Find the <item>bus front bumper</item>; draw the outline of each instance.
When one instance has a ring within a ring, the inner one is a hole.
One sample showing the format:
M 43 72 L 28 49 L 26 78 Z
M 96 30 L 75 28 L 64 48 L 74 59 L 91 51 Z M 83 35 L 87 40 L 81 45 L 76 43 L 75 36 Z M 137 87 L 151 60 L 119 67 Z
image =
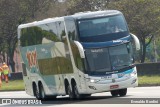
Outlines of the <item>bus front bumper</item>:
M 93 82 L 88 82 L 88 85 L 87 90 L 88 94 L 91 94 L 101 92 L 105 92 L 113 90 L 124 89 L 125 88 L 134 87 L 138 86 L 138 80 L 137 75 L 133 77 L 126 80 L 117 82 L 113 80 L 113 82 L 111 83 L 106 83 L 108 82 L 104 83 L 106 82 L 100 83 L 101 82 L 97 83 L 99 82 L 95 83 L 97 82 L 93 83 L 95 82 L 91 83 Z

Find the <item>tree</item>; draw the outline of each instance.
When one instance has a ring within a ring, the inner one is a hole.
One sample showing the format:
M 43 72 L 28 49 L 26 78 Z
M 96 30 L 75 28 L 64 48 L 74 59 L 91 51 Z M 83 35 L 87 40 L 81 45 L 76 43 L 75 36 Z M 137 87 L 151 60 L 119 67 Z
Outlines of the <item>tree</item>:
M 79 12 L 89 11 L 102 10 L 106 8 L 111 1 L 112 0 L 68 0 L 67 6 L 68 6 L 67 12 L 69 12 L 66 14 L 73 14 Z
M 5 52 L 7 55 L 7 61 L 9 65 L 11 65 L 12 70 L 14 73 L 15 69 L 15 63 L 13 59 L 17 41 L 17 28 L 19 24 L 24 23 L 25 23 L 34 19 L 35 17 L 36 19 L 36 13 L 40 13 L 41 12 L 45 13 L 46 10 L 52 1 L 53 4 L 56 1 L 52 0 L 24 0 L 26 1 L 18 0 L 1 0 L 0 3 L 0 37 L 3 42 L 3 45 L 1 42 L 0 51 L 2 52 L 3 56 L 3 62 L 5 57 L 4 54 Z
M 17 20 L 19 19 L 19 15 L 20 11 L 18 4 L 18 0 L 17 1 L 16 3 L 16 0 L 8 1 L 10 0 L 2 0 L 0 3 L 0 20 L 1 24 L 0 27 L 1 37 L 3 41 L 2 47 L 4 47 L 2 48 L 7 50 L 4 53 L 4 50 L 2 50 L 4 54 L 6 52 L 7 54 L 7 61 L 11 66 L 13 68 L 12 70 L 14 71 L 14 62 L 13 60 L 14 52 L 16 45 L 15 45 L 17 41 L 17 35 L 16 37 L 17 33 L 16 31 L 17 27 Z M 4 48 L 5 46 L 7 48 Z M 14 8 L 15 7 L 17 8 Z M 4 59 L 3 60 L 4 62 Z
M 157 35 L 160 31 L 159 29 L 160 25 L 160 7 L 159 9 L 160 1 L 158 0 L 121 0 L 117 2 L 115 2 L 109 5 L 109 9 L 115 9 L 119 10 L 123 12 L 126 19 L 128 23 L 130 31 L 137 35 L 140 40 L 140 41 L 142 45 L 141 54 L 140 53 L 141 58 L 141 62 L 142 64 L 145 60 L 146 52 L 146 48 L 150 43 L 153 38 L 153 36 L 159 36 Z M 146 40 L 147 38 L 147 42 Z
M 47 12 L 52 5 L 56 3 L 57 0 L 24 0 L 26 1 L 22 1 L 18 4 L 21 5 L 22 13 L 23 11 L 21 18 L 23 19 L 23 23 L 30 22 L 36 20 L 38 20 L 44 17 L 45 18 L 49 17 L 48 16 L 47 13 L 49 12 Z

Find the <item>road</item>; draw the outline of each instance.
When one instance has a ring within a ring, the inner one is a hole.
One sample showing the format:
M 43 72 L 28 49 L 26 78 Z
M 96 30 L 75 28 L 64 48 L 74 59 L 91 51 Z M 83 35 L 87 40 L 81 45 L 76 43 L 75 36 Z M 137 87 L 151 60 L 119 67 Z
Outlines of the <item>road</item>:
M 61 107 L 66 106 L 64 107 L 74 106 L 76 103 L 76 107 L 78 107 L 79 103 L 80 105 L 83 104 L 85 105 L 89 104 L 98 107 L 95 105 L 100 104 L 109 104 L 113 106 L 114 107 L 114 105 L 120 107 L 119 105 L 123 104 L 128 105 L 126 104 L 134 105 L 132 104 L 148 104 L 148 102 L 146 103 L 146 97 L 147 99 L 148 97 L 147 101 L 149 101 L 150 105 L 154 104 L 155 107 L 158 102 L 158 107 L 160 104 L 160 87 L 138 87 L 134 88 L 128 88 L 128 92 L 126 96 L 124 97 L 112 97 L 110 93 L 108 92 L 94 94 L 90 97 L 88 97 L 84 99 L 76 101 L 72 101 L 67 97 L 69 96 L 59 97 L 55 100 L 43 101 L 42 103 L 44 104 L 37 106 L 49 106 L 47 107 L 55 106 L 53 107 L 57 106 Z M 16 91 L 12 92 L 0 92 L 0 99 L 5 99 L 12 98 L 16 99 L 16 98 L 20 99 L 22 98 L 23 100 L 27 98 L 31 99 L 35 97 L 33 97 L 28 95 L 23 91 Z M 8 106 L 9 105 L 2 105 L 4 106 Z M 15 105 L 11 105 L 9 106 L 14 106 Z M 0 106 L 2 106 L 1 104 Z

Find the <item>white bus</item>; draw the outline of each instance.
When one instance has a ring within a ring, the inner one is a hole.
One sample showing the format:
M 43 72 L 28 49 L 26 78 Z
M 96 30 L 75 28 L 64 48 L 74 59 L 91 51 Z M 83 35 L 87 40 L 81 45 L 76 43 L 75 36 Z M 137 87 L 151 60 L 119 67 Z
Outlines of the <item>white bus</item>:
M 137 72 L 136 68 L 134 64 L 134 52 L 140 49 L 139 41 L 137 37 L 129 32 L 125 19 L 122 13 L 116 10 L 107 10 L 105 11 L 85 12 L 77 13 L 73 15 L 61 17 L 45 19 L 46 20 L 31 22 L 33 23 L 22 24 L 18 26 L 18 42 L 21 55 L 23 70 L 23 77 L 25 85 L 25 90 L 27 94 L 36 96 L 36 98 L 40 99 L 44 99 L 49 96 L 56 97 L 62 95 L 68 95 L 72 99 L 78 99 L 83 97 L 94 93 L 105 92 L 110 91 L 112 96 L 125 96 L 127 92 L 127 87 L 135 87 L 138 85 Z

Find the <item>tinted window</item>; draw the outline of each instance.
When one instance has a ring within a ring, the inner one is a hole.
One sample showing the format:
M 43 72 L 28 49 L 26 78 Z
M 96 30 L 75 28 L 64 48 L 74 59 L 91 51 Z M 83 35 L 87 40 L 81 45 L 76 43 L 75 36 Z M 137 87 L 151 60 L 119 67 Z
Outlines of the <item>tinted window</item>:
M 55 22 L 44 24 L 37 26 L 25 28 L 21 30 L 21 35 L 20 40 L 23 52 L 23 58 L 25 59 L 26 56 L 25 53 L 32 50 L 36 50 L 37 54 L 37 59 L 40 72 L 43 75 L 59 74 L 64 73 L 72 73 L 73 71 L 72 63 L 70 57 L 70 53 L 69 51 L 67 39 L 61 39 L 66 35 L 65 31 L 64 22 L 62 22 L 58 21 L 60 22 Z
M 73 20 L 66 20 L 66 26 L 68 34 L 69 40 L 76 40 L 77 38 L 76 32 L 75 21 Z
M 61 40 L 60 36 L 58 36 L 57 27 L 56 23 L 48 23 L 50 24 L 39 25 L 41 26 L 37 26 L 25 28 L 24 27 L 21 31 L 21 35 L 20 39 L 21 41 L 21 45 L 22 47 L 27 46 L 35 45 L 44 43 L 48 43 L 48 42 L 52 41 L 56 42 Z
M 96 72 L 102 72 L 111 71 L 111 67 L 110 62 L 108 49 L 106 48 L 102 48 L 104 49 L 86 49 L 85 51 L 86 57 L 86 61 L 87 71 Z
M 80 40 L 83 42 L 97 42 L 108 41 L 113 39 L 117 39 L 123 37 L 127 35 L 128 37 L 128 29 L 126 25 L 126 23 L 123 16 L 121 15 L 114 15 L 116 16 L 111 16 L 103 17 L 88 19 L 78 20 L 78 28 Z
M 132 48 L 131 43 L 126 43 L 128 44 L 118 45 L 120 46 L 111 47 L 109 48 L 109 52 L 112 65 L 114 70 L 121 69 L 119 68 L 124 68 L 124 66 L 128 66 L 132 64 L 133 63 Z

